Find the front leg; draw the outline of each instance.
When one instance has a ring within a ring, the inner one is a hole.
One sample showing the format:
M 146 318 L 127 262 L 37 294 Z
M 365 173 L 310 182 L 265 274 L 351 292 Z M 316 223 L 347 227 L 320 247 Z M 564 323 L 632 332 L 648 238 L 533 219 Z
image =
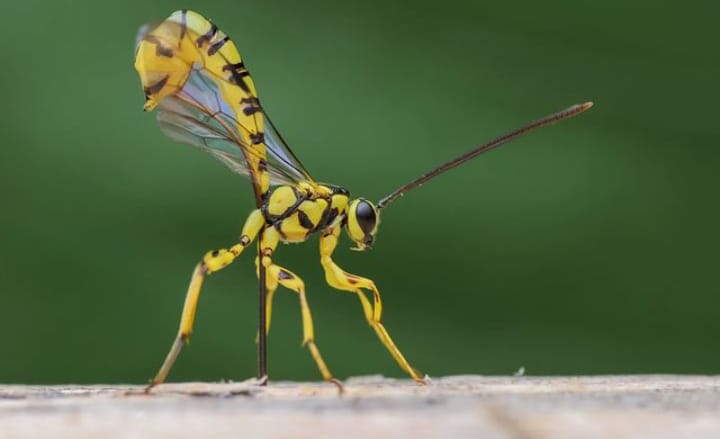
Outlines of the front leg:
M 192 330 L 201 288 L 204 280 L 208 275 L 220 270 L 231 263 L 253 241 L 265 223 L 264 217 L 259 209 L 253 211 L 249 216 L 243 228 L 239 242 L 229 249 L 223 249 L 208 252 L 194 270 L 186 296 L 178 332 L 175 340 L 161 367 L 149 386 L 146 388 L 146 392 L 155 386 L 164 382 L 181 349 L 188 341 Z
M 403 370 L 407 373 L 418 383 L 426 383 L 420 373 L 411 366 L 397 347 L 381 322 L 382 304 L 379 291 L 372 280 L 345 272 L 333 261 L 331 257 L 337 245 L 340 228 L 336 227 L 322 234 L 320 242 L 321 263 L 324 269 L 327 283 L 337 289 L 356 293 L 361 302 L 365 316 L 369 324 L 375 331 L 382 342 Z M 373 292 L 374 306 L 371 305 L 364 293 L 363 288 Z

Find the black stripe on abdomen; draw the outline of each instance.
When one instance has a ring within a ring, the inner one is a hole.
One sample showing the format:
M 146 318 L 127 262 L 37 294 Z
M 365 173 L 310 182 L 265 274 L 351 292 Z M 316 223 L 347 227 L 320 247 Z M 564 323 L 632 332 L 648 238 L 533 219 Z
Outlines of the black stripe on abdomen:
M 229 41 L 229 37 L 225 36 L 224 38 L 220 40 L 213 44 L 209 47 L 207 52 L 209 56 L 211 56 L 218 52 L 225 44 L 225 43 Z

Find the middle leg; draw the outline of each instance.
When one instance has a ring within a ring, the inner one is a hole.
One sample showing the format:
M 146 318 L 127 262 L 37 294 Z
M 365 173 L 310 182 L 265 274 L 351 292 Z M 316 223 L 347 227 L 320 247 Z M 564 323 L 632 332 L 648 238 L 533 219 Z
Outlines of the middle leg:
M 300 304 L 303 328 L 303 345 L 307 346 L 324 379 L 336 385 L 341 394 L 344 386 L 332 376 L 315 342 L 313 321 L 307 300 L 304 283 L 301 278 L 290 271 L 272 262 L 272 255 L 279 242 L 279 232 L 273 227 L 268 227 L 262 235 L 262 263 L 266 270 L 268 299 L 266 310 L 267 323 L 266 330 L 269 330 L 273 295 L 279 284 L 297 293 L 298 293 Z

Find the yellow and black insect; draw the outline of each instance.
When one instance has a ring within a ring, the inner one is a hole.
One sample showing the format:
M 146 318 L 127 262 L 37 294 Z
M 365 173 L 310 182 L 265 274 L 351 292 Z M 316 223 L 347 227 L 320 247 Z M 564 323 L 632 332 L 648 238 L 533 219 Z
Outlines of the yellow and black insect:
M 136 46 L 135 66 L 145 91 L 145 110 L 158 109 L 157 120 L 163 132 L 175 140 L 193 145 L 210 153 L 238 173 L 248 175 L 252 183 L 256 206 L 247 219 L 237 243 L 228 248 L 207 252 L 194 270 L 184 305 L 178 335 L 167 357 L 149 388 L 163 382 L 191 332 L 202 283 L 206 277 L 230 264 L 259 236 L 257 266 L 261 290 L 261 330 L 259 335 L 261 348 L 270 325 L 273 295 L 280 284 L 299 295 L 303 326 L 303 339 L 325 380 L 340 385 L 330 372 L 317 348 L 304 283 L 297 275 L 275 263 L 273 257 L 278 244 L 303 242 L 312 234 L 319 233 L 321 261 L 328 284 L 337 289 L 355 293 L 360 300 L 367 321 L 402 369 L 418 382 L 424 382 L 423 376 L 412 367 L 394 343 L 381 321 L 382 305 L 379 291 L 372 280 L 344 271 L 332 260 L 343 227 L 359 251 L 372 247 L 378 228 L 381 210 L 403 194 L 442 173 L 530 131 L 579 114 L 592 106 L 590 102 L 574 106 L 536 121 L 474 149 L 404 185 L 375 204 L 365 198 L 352 198 L 347 190 L 339 186 L 316 182 L 285 143 L 270 121 L 260 102 L 252 79 L 233 42 L 211 22 L 195 12 L 181 9 L 158 25 L 141 29 Z M 364 291 L 372 292 L 373 303 L 366 297 Z M 264 374 L 263 353 L 259 371 Z

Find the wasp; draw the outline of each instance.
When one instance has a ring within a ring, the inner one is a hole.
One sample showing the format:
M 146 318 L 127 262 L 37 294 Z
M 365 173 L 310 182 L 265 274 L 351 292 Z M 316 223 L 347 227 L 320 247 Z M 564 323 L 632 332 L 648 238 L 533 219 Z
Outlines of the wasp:
M 275 251 L 280 243 L 301 243 L 314 234 L 319 234 L 320 258 L 327 282 L 332 288 L 353 293 L 359 298 L 366 320 L 401 368 L 416 382 L 425 383 L 423 375 L 413 368 L 392 339 L 382 322 L 382 304 L 380 292 L 373 280 L 345 271 L 332 259 L 343 229 L 358 250 L 370 249 L 374 243 L 380 221 L 380 212 L 396 199 L 433 178 L 469 160 L 531 131 L 579 114 L 592 106 L 591 102 L 575 105 L 540 119 L 473 149 L 402 186 L 376 203 L 361 197 L 354 198 L 344 187 L 315 181 L 277 131 L 261 104 L 252 78 L 233 41 L 208 19 L 193 11 L 179 10 L 158 25 L 141 28 L 136 42 L 135 63 L 145 94 L 145 111 L 157 109 L 157 121 L 162 131 L 172 139 L 195 146 L 213 155 L 235 172 L 250 177 L 256 208 L 248 215 L 237 242 L 228 247 L 207 252 L 194 269 L 186 297 L 176 338 L 164 362 L 147 389 L 164 382 L 183 345 L 187 343 L 192 329 L 202 285 L 206 277 L 228 266 L 257 239 L 258 249 L 256 264 L 261 290 L 259 342 L 263 351 L 265 337 L 270 328 L 273 297 L 278 287 L 282 286 L 298 294 L 303 328 L 303 340 L 324 379 L 342 387 L 329 370 L 317 346 L 304 282 L 298 275 L 275 263 Z M 266 371 L 261 354 L 261 376 Z

